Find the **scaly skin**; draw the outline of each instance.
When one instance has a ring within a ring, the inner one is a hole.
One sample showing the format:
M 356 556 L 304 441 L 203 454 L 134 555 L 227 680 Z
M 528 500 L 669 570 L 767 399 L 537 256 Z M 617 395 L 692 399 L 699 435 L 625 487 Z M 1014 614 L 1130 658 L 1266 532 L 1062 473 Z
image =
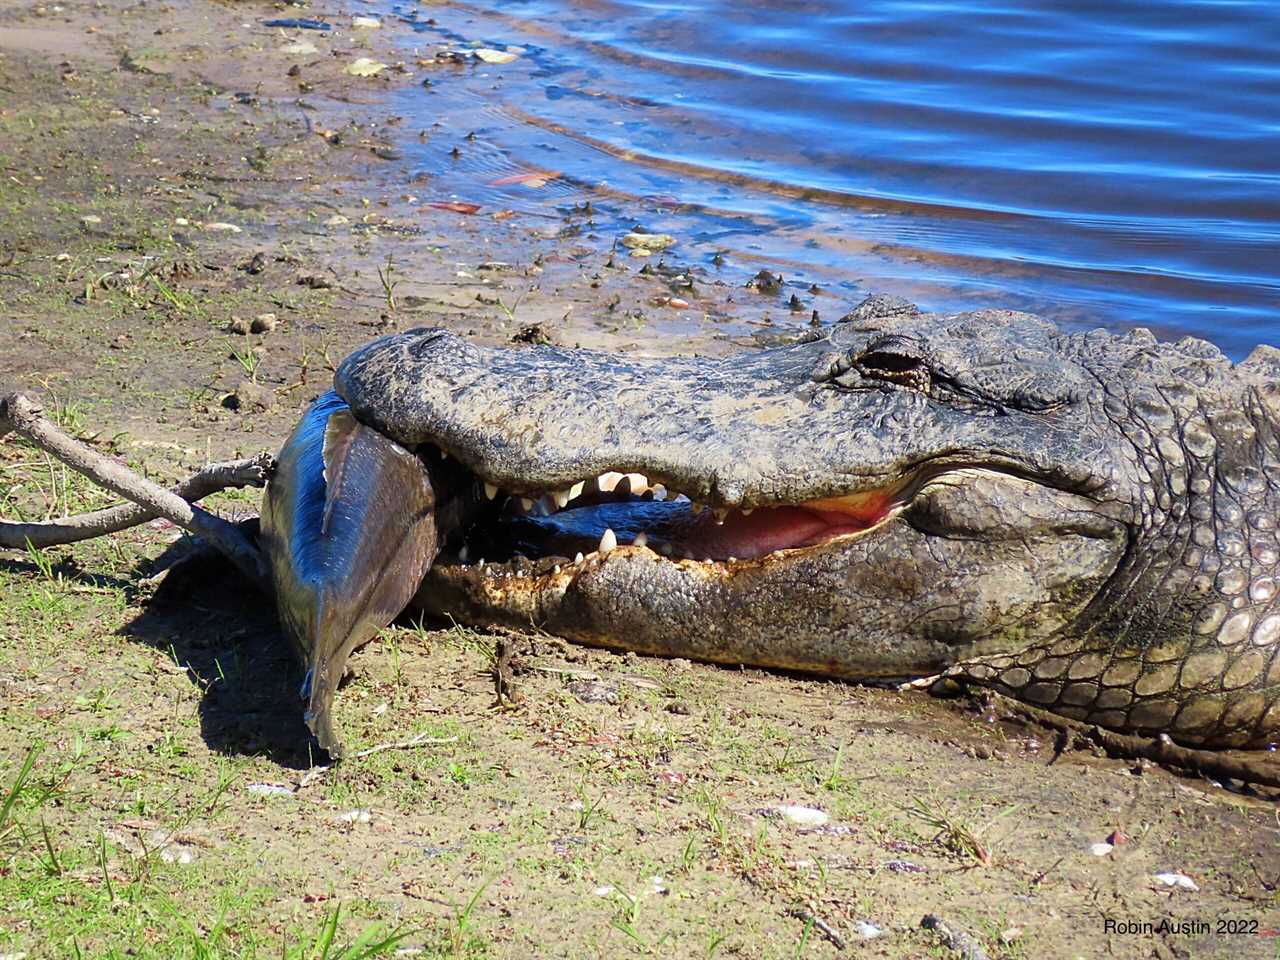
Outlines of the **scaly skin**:
M 872 297 L 820 339 L 724 359 L 641 359 L 546 347 L 482 349 L 441 331 L 410 331 L 369 344 L 341 365 L 336 386 L 357 418 L 411 449 L 443 448 L 457 468 L 514 493 L 558 489 L 607 470 L 641 472 L 712 506 L 758 508 L 894 489 L 902 507 L 865 534 L 732 563 L 666 559 L 644 547 L 624 546 L 552 570 L 546 562 L 487 569 L 439 562 L 426 576 L 418 602 L 478 621 L 536 624 L 582 642 L 711 660 L 796 668 L 853 678 L 903 677 L 945 671 L 1068 716 L 1126 732 L 1165 733 L 1190 746 L 1259 747 L 1280 738 L 1280 607 L 1277 603 L 1280 500 L 1280 350 L 1262 346 L 1238 366 L 1202 340 L 1159 344 L 1149 332 L 1069 334 L 1029 315 L 992 311 L 954 316 L 923 315 L 901 301 Z

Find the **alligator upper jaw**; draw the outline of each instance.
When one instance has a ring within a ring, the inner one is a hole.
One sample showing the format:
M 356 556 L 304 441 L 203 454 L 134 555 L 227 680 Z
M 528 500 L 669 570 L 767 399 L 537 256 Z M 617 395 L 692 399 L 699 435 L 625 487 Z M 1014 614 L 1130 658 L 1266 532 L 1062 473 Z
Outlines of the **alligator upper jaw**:
M 883 489 L 938 458 L 964 458 L 1037 477 L 1058 488 L 1082 488 L 1094 482 L 1098 463 L 1106 458 L 1100 440 L 1063 416 L 1051 419 L 977 405 L 963 397 L 952 403 L 878 380 L 834 382 L 831 372 L 862 351 L 870 333 L 838 329 L 827 338 L 724 357 L 690 356 L 655 358 L 544 346 L 515 350 L 484 347 L 440 330 L 413 330 L 383 338 L 351 354 L 336 371 L 335 386 L 358 420 L 412 450 L 437 449 L 502 490 L 527 498 L 566 492 L 603 474 L 636 472 L 705 504 L 731 509 L 800 504 Z

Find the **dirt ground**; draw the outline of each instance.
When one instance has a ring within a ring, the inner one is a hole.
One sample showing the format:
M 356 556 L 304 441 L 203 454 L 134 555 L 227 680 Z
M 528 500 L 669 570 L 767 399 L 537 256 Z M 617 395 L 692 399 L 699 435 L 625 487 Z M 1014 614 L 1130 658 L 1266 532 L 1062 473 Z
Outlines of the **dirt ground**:
M 1076 749 L 1055 752 L 1055 735 L 973 702 L 582 650 L 548 637 L 518 638 L 518 705 L 494 705 L 494 637 L 462 626 L 401 621 L 354 659 L 356 674 L 339 695 L 339 721 L 354 757 L 335 767 L 312 767 L 296 694 L 300 677 L 260 596 L 223 565 L 194 563 L 157 576 L 187 545 L 158 521 L 106 540 L 42 551 L 0 551 L 0 957 L 623 957 L 1280 957 L 1280 818 L 1274 798 Z M 490 343 L 535 338 L 628 350 L 721 352 L 795 334 L 809 318 L 745 286 L 759 264 L 711 271 L 707 250 L 690 241 L 662 260 L 625 257 L 613 223 L 653 224 L 662 206 L 613 209 L 605 226 L 584 195 L 539 214 L 464 207 L 404 160 L 404 143 L 438 137 L 460 152 L 473 148 L 465 113 L 399 117 L 387 104 L 424 78 L 446 87 L 465 71 L 387 18 L 380 29 L 352 28 L 349 14 L 326 10 L 330 33 L 266 28 L 263 19 L 317 15 L 284 4 L 109 1 L 0 7 L 0 386 L 30 390 L 65 428 L 154 477 L 171 483 L 208 461 L 274 449 L 350 347 L 390 329 L 441 323 Z M 36 520 L 106 505 L 108 497 L 28 446 L 0 441 L 0 516 Z M 254 511 L 253 490 L 214 498 L 228 514 Z M 371 78 L 343 72 L 360 56 L 389 64 Z M 941 916 L 955 937 L 921 927 L 925 915 Z

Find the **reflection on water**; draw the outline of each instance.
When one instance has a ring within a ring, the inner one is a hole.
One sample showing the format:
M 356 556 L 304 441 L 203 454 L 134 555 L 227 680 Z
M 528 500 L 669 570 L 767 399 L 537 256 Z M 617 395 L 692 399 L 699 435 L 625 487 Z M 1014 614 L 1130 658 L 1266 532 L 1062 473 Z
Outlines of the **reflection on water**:
M 1147 324 L 1167 334 L 1191 333 L 1211 338 L 1239 357 L 1259 340 L 1280 341 L 1280 4 L 1269 0 L 1018 0 L 770 0 L 474 0 L 430 9 L 439 35 L 526 47 L 520 62 L 488 71 L 476 89 L 476 126 L 492 134 L 455 175 L 489 183 L 521 168 L 557 170 L 556 190 L 649 199 L 649 227 L 683 214 L 682 226 L 730 252 L 815 277 L 840 278 L 850 290 L 895 291 L 940 309 L 996 304 L 1032 309 L 1075 324 Z M 519 200 L 530 193 L 517 183 L 488 187 Z M 428 114 L 432 96 L 415 91 L 414 113 Z

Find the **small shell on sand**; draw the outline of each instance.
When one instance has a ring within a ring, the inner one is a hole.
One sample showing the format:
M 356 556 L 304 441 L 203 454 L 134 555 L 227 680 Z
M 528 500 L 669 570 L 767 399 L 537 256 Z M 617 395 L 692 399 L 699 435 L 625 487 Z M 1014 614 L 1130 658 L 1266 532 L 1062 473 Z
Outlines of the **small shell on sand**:
M 1153 879 L 1166 886 L 1179 888 L 1194 892 L 1198 892 L 1200 888 L 1191 878 L 1181 873 L 1168 872 L 1153 875 Z

